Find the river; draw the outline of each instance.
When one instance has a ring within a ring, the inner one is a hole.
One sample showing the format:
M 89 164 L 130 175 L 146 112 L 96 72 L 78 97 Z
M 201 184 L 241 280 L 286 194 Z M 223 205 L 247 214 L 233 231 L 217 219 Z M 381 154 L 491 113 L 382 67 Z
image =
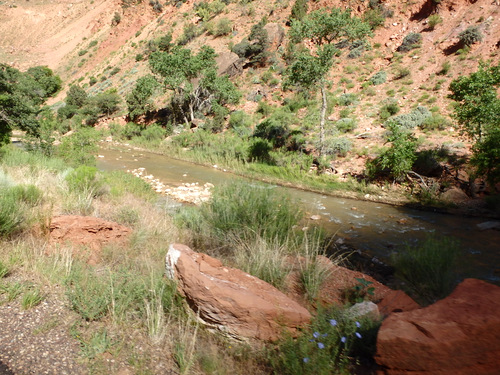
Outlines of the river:
M 459 240 L 463 253 L 461 264 L 464 276 L 484 279 L 500 286 L 500 231 L 494 230 L 480 231 L 476 225 L 489 220 L 473 217 L 466 217 L 420 210 L 399 206 L 333 197 L 292 188 L 269 185 L 269 187 L 285 191 L 293 197 L 301 202 L 308 216 L 321 215 L 320 223 L 329 231 L 353 246 L 383 261 L 387 261 L 392 252 L 402 250 L 404 244 L 414 245 L 423 239 L 429 233 L 434 233 L 438 236 L 449 236 Z M 113 147 L 99 150 L 102 157 L 98 158 L 98 167 L 103 170 L 131 170 L 141 167 L 167 185 L 178 186 L 184 183 L 198 183 L 203 184 L 207 182 L 218 185 L 241 177 L 213 168 L 206 167 L 170 158 L 166 156 L 130 149 Z

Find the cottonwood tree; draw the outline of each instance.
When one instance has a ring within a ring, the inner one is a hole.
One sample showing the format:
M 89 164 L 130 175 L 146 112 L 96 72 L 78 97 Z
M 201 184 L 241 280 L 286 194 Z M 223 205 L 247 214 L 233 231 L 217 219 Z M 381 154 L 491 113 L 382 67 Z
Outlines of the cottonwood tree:
M 461 131 L 474 141 L 472 163 L 476 168 L 476 174 L 485 175 L 491 186 L 500 181 L 500 99 L 498 93 L 500 85 L 500 63 L 495 66 L 488 67 L 481 65 L 478 71 L 467 76 L 463 76 L 453 81 L 449 86 L 452 93 L 448 96 L 457 102 L 454 109 L 454 115 L 461 127 Z
M 321 89 L 322 99 L 320 122 L 320 155 L 323 155 L 324 132 L 327 104 L 326 91 L 327 75 L 333 64 L 333 57 L 340 54 L 340 50 L 335 47 L 335 43 L 347 43 L 357 40 L 361 40 L 372 35 L 370 26 L 357 17 L 352 17 L 350 10 L 332 9 L 330 13 L 323 10 L 311 12 L 301 20 L 293 19 L 290 32 L 291 41 L 297 43 L 307 40 L 313 43 L 316 48 L 312 51 L 305 49 L 296 55 L 293 62 L 289 65 L 285 73 L 286 77 L 285 86 L 297 85 L 309 90 Z
M 37 136 L 39 133 L 39 123 L 37 117 L 41 106 L 47 98 L 56 93 L 61 88 L 61 81 L 59 77 L 53 75 L 52 71 L 48 68 L 44 67 L 35 67 L 30 69 L 24 73 L 5 64 L 0 64 L 0 146 L 8 142 L 12 129 L 17 128 L 26 131 L 28 135 Z
M 151 69 L 163 82 L 165 88 L 173 92 L 172 101 L 172 107 L 183 120 L 187 123 L 194 121 L 196 112 L 211 113 L 215 105 L 223 106 L 229 103 L 235 103 L 239 101 L 241 95 L 227 76 L 218 76 L 215 59 L 216 55 L 214 49 L 204 45 L 197 54 L 193 54 L 191 50 L 177 47 L 169 53 L 163 52 L 155 52 L 150 56 L 149 61 Z

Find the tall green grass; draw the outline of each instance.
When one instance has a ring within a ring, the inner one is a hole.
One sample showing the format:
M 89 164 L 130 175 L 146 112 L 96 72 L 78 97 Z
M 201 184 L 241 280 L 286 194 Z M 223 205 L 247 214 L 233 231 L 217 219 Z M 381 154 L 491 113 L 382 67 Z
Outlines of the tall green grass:
M 407 245 L 400 251 L 392 256 L 392 262 L 396 270 L 396 276 L 405 282 L 412 293 L 422 302 L 426 304 L 430 304 L 449 295 L 457 283 L 458 277 L 457 266 L 460 253 L 458 241 L 447 237 L 438 238 L 435 236 L 428 236 L 420 245 Z

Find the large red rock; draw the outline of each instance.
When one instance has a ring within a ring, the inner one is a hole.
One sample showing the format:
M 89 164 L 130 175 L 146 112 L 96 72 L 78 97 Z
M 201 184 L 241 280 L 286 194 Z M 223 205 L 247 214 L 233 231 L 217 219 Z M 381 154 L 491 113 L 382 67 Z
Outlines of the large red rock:
M 205 254 L 195 252 L 185 245 L 177 244 L 171 244 L 166 257 L 166 273 L 169 278 L 177 280 L 179 289 L 186 298 L 193 309 L 205 323 L 235 337 L 257 338 L 263 340 L 276 340 L 286 327 L 292 333 L 299 327 L 309 323 L 311 316 L 307 310 L 269 284 L 240 270 L 226 267 L 218 260 Z
M 460 375 L 470 374 L 481 375 L 500 373 L 500 287 L 475 279 L 465 279 L 450 296 L 428 307 L 408 312 L 392 314 L 383 323 L 378 333 L 376 362 L 382 367 L 381 374 L 443 375 L 447 374 Z

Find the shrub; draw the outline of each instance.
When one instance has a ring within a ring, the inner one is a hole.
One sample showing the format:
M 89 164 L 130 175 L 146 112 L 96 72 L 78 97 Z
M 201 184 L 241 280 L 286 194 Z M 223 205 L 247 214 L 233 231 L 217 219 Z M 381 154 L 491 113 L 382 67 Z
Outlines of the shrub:
M 382 120 L 386 120 L 390 117 L 398 113 L 400 109 L 400 108 L 396 100 L 388 100 L 388 103 L 384 105 L 380 108 L 379 115 Z
M 256 126 L 253 136 L 265 139 L 272 142 L 274 148 L 279 148 L 284 146 L 287 138 L 289 134 L 289 130 L 287 125 L 278 122 L 273 119 L 266 119 Z
M 384 71 L 380 71 L 376 73 L 371 77 L 370 76 L 369 82 L 370 82 L 374 85 L 379 85 L 385 83 L 387 79 L 387 73 Z
M 120 73 L 120 68 L 118 67 L 114 67 L 110 72 L 110 74 L 109 72 L 110 76 L 116 75 L 119 71 Z
M 88 51 L 89 50 L 81 50 L 78 52 L 78 56 L 82 56 L 86 54 Z
M 291 10 L 290 20 L 296 20 L 301 21 L 303 18 L 307 13 L 308 7 L 308 3 L 307 5 L 308 0 L 295 0 L 295 2 Z
M 409 34 L 403 39 L 402 45 L 398 47 L 397 51 L 400 52 L 407 52 L 413 49 L 420 47 L 420 44 L 422 40 L 422 37 L 420 33 L 413 33 L 413 32 Z
M 95 154 L 98 148 L 97 144 L 99 136 L 96 130 L 92 128 L 81 128 L 71 135 L 63 138 L 61 144 L 57 150 L 57 154 L 65 160 L 68 164 L 73 166 L 88 165 L 95 165 Z
M 135 61 L 139 62 L 140 61 L 144 60 L 144 55 L 142 54 L 137 54 L 135 57 Z
M 90 193 L 94 196 L 98 196 L 103 194 L 103 182 L 99 174 L 97 168 L 89 166 L 80 166 L 72 171 L 67 175 L 65 179 L 68 185 L 69 190 L 79 193 L 83 192 L 86 193 Z
M 477 43 L 482 41 L 483 37 L 483 36 L 478 27 L 476 26 L 469 26 L 468 28 L 460 33 L 459 33 L 458 37 L 462 45 L 469 47 L 473 44 Z
M 350 118 L 342 118 L 335 123 L 336 127 L 340 132 L 345 133 L 349 132 L 355 129 L 356 127 L 356 122 L 354 119 Z
M 114 26 L 118 25 L 121 21 L 121 15 L 117 12 L 115 12 L 112 20 L 112 25 Z
M 407 129 L 412 129 L 416 127 L 420 127 L 424 123 L 426 119 L 430 118 L 432 115 L 430 111 L 425 107 L 419 106 L 411 112 L 407 114 L 403 114 L 396 116 L 391 120 L 397 124 L 402 128 Z
M 387 123 L 390 133 L 387 141 L 392 143 L 391 147 L 383 152 L 374 160 L 367 162 L 367 173 L 372 178 L 386 175 L 396 180 L 402 180 L 408 171 L 410 171 L 416 158 L 416 140 L 408 130 L 403 128 L 393 121 Z
M 129 140 L 133 138 L 134 137 L 139 137 L 141 134 L 142 130 L 141 126 L 137 124 L 132 122 L 128 122 L 125 126 L 122 131 L 122 136 Z
M 6 187 L 0 187 L 0 237 L 8 237 L 21 229 L 21 225 L 25 220 L 25 216 L 24 207 L 21 205 L 12 188 Z
M 365 48 L 363 45 L 360 45 L 356 47 L 350 50 L 350 51 L 347 55 L 348 58 L 352 59 L 359 58 L 362 54 L 364 52 Z
M 435 300 L 446 297 L 453 289 L 457 282 L 457 264 L 459 252 L 459 246 L 457 241 L 453 239 L 445 237 L 428 236 L 419 246 L 411 245 L 406 245 L 403 250 L 393 255 L 392 262 L 396 269 L 396 275 L 403 280 L 415 295 L 420 297 L 421 301 L 429 304 L 435 302 Z
M 201 34 L 202 30 L 195 25 L 193 24 L 186 24 L 183 29 L 183 34 L 178 38 L 177 43 L 178 45 L 182 46 L 187 44 L 191 41 L 193 40 Z
M 352 147 L 352 142 L 348 139 L 344 137 L 334 138 L 336 137 L 330 137 L 325 139 L 323 146 L 323 151 L 325 155 L 334 155 L 338 156 L 345 157 Z
M 273 150 L 272 144 L 268 140 L 264 139 L 257 139 L 253 140 L 248 150 L 248 159 L 252 162 L 256 161 L 260 162 L 269 163 L 272 159 L 269 152 Z
M 451 63 L 449 61 L 445 61 L 442 65 L 441 70 L 436 73 L 439 75 L 447 75 L 451 68 Z
M 409 68 L 403 67 L 397 67 L 394 73 L 394 79 L 398 80 L 409 76 L 411 75 L 411 72 Z
M 251 121 L 248 115 L 243 111 L 235 111 L 231 113 L 229 120 L 229 126 L 232 128 L 244 127 L 248 127 L 251 123 Z
M 380 326 L 380 321 L 374 321 L 368 318 L 353 319 L 347 312 L 335 308 L 325 309 L 320 309 L 312 321 L 310 327 L 306 329 L 296 338 L 286 335 L 268 355 L 271 366 L 276 374 L 291 375 L 321 375 L 349 373 L 352 365 L 350 361 L 357 356 L 371 357 L 375 352 L 376 335 Z
M 422 130 L 427 130 L 431 131 L 436 130 L 443 130 L 450 126 L 451 126 L 451 121 L 447 118 L 441 115 L 437 114 L 433 114 L 429 117 L 428 117 L 419 125 Z
M 162 140 L 165 138 L 166 132 L 164 128 L 156 124 L 154 124 L 147 126 L 141 133 L 141 137 L 148 141 L 157 141 Z
M 356 94 L 352 93 L 343 93 L 345 94 L 341 94 L 337 99 L 337 101 L 338 105 L 343 106 L 347 106 L 351 105 L 356 104 L 358 103 L 358 99 Z
M 427 23 L 428 25 L 431 30 L 435 30 L 433 29 L 439 24 L 443 22 L 443 19 L 437 14 L 433 14 L 428 18 Z
M 205 22 L 209 21 L 211 19 L 222 12 L 226 6 L 222 1 L 216 0 L 210 2 L 206 1 L 195 3 L 194 6 L 195 13 Z
M 222 36 L 230 34 L 232 30 L 232 26 L 231 21 L 227 18 L 221 18 L 217 23 L 214 30 L 213 35 L 216 37 Z

